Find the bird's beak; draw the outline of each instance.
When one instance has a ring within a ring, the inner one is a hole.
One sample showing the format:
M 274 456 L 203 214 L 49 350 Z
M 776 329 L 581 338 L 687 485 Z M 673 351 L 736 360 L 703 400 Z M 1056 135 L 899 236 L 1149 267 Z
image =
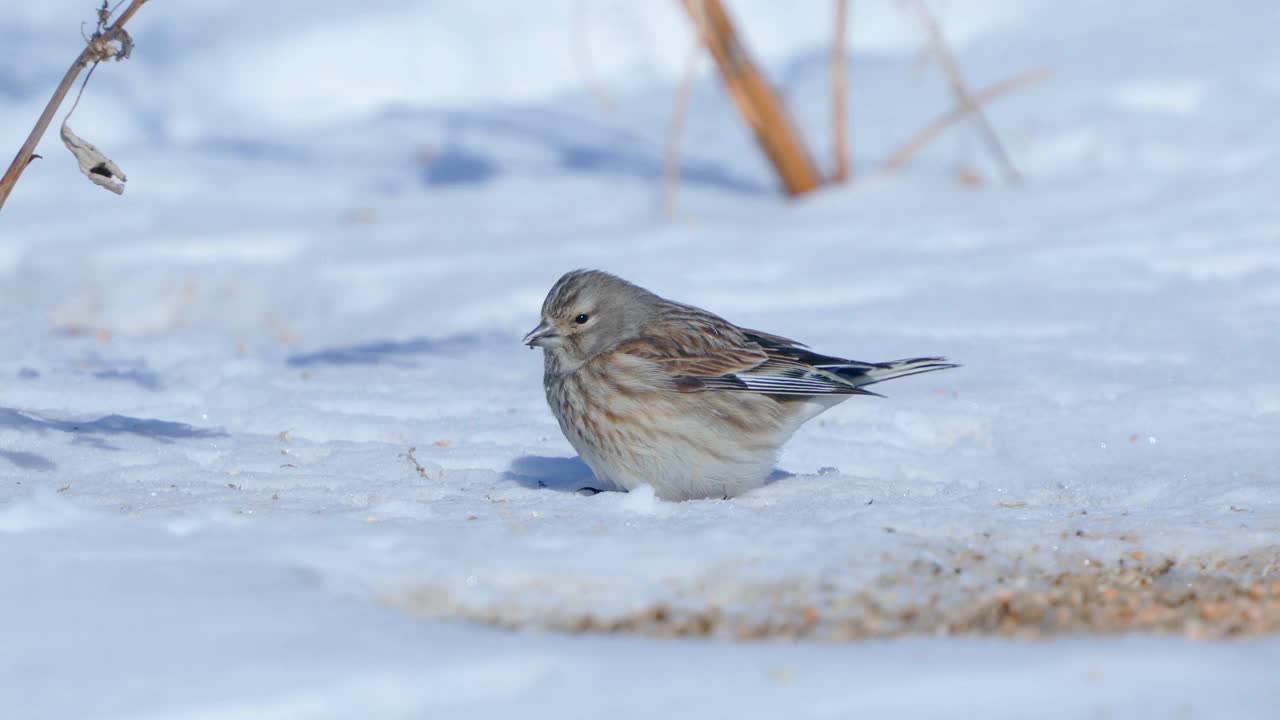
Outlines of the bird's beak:
M 553 327 L 544 320 L 533 330 L 526 335 L 522 342 L 531 348 L 538 347 L 555 347 L 561 344 L 561 338 L 555 331 Z

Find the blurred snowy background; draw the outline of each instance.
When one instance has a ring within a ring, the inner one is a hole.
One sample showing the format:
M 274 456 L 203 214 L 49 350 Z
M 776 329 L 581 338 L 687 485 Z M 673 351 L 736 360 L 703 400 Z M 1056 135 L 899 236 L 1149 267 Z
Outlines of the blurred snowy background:
M 1054 79 L 1007 95 L 987 109 L 1027 182 L 1005 186 L 970 127 L 957 125 L 893 177 L 872 172 L 902 141 L 953 105 L 912 17 L 888 0 L 853 1 L 848 64 L 856 182 L 788 203 L 705 59 L 691 98 L 676 217 L 662 213 L 662 162 L 674 96 L 693 38 L 676 3 L 609 0 L 522 2 L 152 0 L 128 27 L 138 45 L 131 61 L 99 67 L 71 124 L 129 173 L 123 198 L 88 185 L 51 131 L 0 216 L 0 716 L 30 718 L 657 717 L 1270 717 L 1279 702 L 1280 610 L 1280 374 L 1280 131 L 1280 7 L 1268 2 L 955 0 L 933 6 L 974 88 L 1043 66 Z M 644 493 L 570 494 L 587 476 L 544 406 L 540 358 L 519 345 L 552 281 L 574 267 L 598 267 L 739 321 L 862 360 L 945 354 L 966 367 L 892 384 L 886 400 L 852 400 L 801 431 L 780 458 L 781 480 L 735 501 L 665 504 Z M 732 0 L 727 4 L 824 168 L 829 168 L 828 56 L 833 3 Z M 91 3 L 45 0 L 0 5 L 0 150 L 16 151 L 79 46 Z M 1144 618 L 1168 634 L 1106 635 Z M 734 637 L 794 637 L 798 642 L 736 643 Z M 618 636 L 557 633 L 563 629 L 613 629 Z

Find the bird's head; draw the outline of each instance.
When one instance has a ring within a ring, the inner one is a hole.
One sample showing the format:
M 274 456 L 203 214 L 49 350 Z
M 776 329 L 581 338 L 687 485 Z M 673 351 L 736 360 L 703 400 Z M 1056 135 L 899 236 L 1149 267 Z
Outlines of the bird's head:
M 565 369 L 575 369 L 598 355 L 637 335 L 658 298 L 647 291 L 606 272 L 591 270 L 576 270 L 563 275 L 548 293 L 541 310 L 541 323 L 524 338 L 523 342 L 531 348 L 540 347 L 549 354 L 555 354 Z

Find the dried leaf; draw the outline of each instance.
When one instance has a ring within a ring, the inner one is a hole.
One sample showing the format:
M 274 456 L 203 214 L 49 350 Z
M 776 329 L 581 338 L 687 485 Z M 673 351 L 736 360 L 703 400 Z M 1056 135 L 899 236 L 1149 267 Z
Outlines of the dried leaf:
M 64 123 L 61 129 L 61 136 L 65 145 L 77 159 L 81 171 L 91 182 L 119 195 L 123 193 L 127 179 L 125 175 L 114 162 L 103 154 L 92 144 L 79 137 Z

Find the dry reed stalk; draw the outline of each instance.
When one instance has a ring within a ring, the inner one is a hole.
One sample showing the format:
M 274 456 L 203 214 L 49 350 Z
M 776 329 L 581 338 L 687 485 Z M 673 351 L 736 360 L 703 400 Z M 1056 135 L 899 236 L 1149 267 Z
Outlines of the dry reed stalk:
M 847 135 L 846 105 L 847 85 L 846 73 L 848 0 L 836 0 L 834 38 L 831 59 L 833 153 L 834 159 L 832 181 L 836 183 L 843 183 L 852 178 L 853 171 L 849 158 Z
M 680 177 L 680 158 L 683 133 L 690 99 L 695 80 L 701 44 L 697 42 L 690 51 L 679 88 L 675 99 L 664 162 L 664 213 L 669 219 L 675 215 L 676 199 Z
M 1021 176 L 975 97 L 969 90 L 953 54 L 947 45 L 941 29 L 924 0 L 902 0 L 912 7 L 925 30 L 931 51 L 937 59 L 948 81 L 958 106 L 973 119 L 990 151 L 995 156 L 1009 182 L 1020 182 Z
M 585 82 L 600 110 L 605 113 L 613 113 L 615 106 L 605 89 L 596 71 L 590 48 L 587 26 L 587 0 L 578 0 L 574 9 L 573 31 L 574 39 L 574 51 L 577 67 L 582 74 Z
M 932 122 L 919 131 L 899 147 L 879 168 L 879 174 L 889 174 L 903 169 L 911 158 L 951 125 L 967 117 L 972 110 L 973 105 L 957 107 Z M 970 97 L 974 105 L 979 106 L 987 104 L 1012 91 L 1044 81 L 1052 76 L 1052 69 L 1040 68 L 1014 76 L 983 89 Z
M 726 87 L 739 112 L 751 128 L 778 175 L 788 195 L 795 196 L 813 190 L 821 184 L 821 178 L 800 136 L 788 116 L 782 104 L 756 67 L 719 0 L 681 0 L 682 5 L 690 16 L 702 40 L 716 61 Z

